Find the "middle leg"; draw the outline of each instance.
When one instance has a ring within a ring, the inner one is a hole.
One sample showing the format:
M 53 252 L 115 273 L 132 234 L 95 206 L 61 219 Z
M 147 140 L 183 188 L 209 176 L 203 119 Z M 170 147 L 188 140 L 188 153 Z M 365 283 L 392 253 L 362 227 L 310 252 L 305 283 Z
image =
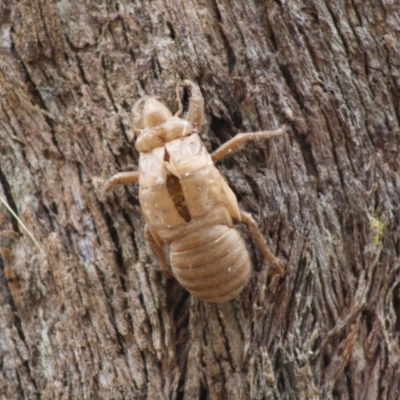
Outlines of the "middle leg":
M 104 186 L 104 190 L 107 192 L 111 191 L 115 185 L 122 184 L 136 183 L 139 179 L 139 172 L 137 171 L 131 171 L 127 172 L 124 172 L 118 173 L 113 176 L 109 179 L 107 181 Z
M 220 146 L 220 147 L 211 154 L 212 159 L 214 163 L 219 161 L 227 155 L 237 150 L 248 141 L 253 141 L 263 139 L 268 139 L 280 136 L 285 132 L 286 128 L 285 125 L 280 128 L 276 130 L 272 131 L 264 131 L 244 133 L 240 133 L 238 134 L 228 141 Z

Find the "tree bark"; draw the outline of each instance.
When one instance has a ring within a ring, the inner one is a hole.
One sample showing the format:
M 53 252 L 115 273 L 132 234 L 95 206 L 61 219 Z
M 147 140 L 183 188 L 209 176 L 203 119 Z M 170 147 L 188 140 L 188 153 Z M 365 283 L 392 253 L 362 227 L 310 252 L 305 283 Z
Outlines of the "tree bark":
M 314 1 L 200 0 L 106 1 L 4 0 L 0 6 L 0 194 L 36 239 L 37 246 L 5 207 L 0 205 L 0 394 L 3 399 L 400 399 L 400 148 L 400 6 L 394 1 Z M 276 284 L 248 229 L 238 226 L 251 252 L 254 270 L 251 282 L 236 300 L 217 306 L 192 297 L 172 279 L 165 278 L 158 269 L 158 262 L 144 238 L 137 186 L 120 187 L 106 197 L 101 184 L 114 173 L 137 168 L 138 156 L 131 140 L 131 106 L 142 95 L 161 95 L 173 110 L 176 84 L 181 78 L 198 82 L 206 101 L 206 119 L 202 133 L 210 152 L 239 132 L 275 129 L 286 123 L 289 129 L 283 138 L 250 144 L 219 164 L 244 209 L 252 213 L 274 254 L 285 262 L 286 276 Z

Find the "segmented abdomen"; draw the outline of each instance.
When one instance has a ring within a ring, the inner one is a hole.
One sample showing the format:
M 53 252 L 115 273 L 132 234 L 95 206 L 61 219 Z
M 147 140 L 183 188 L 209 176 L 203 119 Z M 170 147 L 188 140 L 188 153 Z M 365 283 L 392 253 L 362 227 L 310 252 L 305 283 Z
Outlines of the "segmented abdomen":
M 204 300 L 217 303 L 225 302 L 232 299 L 239 294 L 247 283 L 251 273 L 251 263 L 248 252 L 238 231 L 232 227 L 222 225 L 201 227 L 200 230 L 173 241 L 170 248 L 170 259 L 173 272 L 178 281 L 192 294 Z

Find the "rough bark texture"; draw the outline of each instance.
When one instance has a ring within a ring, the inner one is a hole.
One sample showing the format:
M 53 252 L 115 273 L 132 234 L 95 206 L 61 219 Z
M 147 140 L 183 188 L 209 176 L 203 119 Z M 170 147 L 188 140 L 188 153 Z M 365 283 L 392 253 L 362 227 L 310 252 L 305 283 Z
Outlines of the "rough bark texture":
M 400 9 L 398 1 L 295 0 L 291 1 L 229 0 L 82 1 L 78 0 L 2 0 L 0 8 L 0 193 L 42 246 L 44 255 L 2 204 L 0 208 L 0 391 L 2 399 L 365 399 L 400 399 L 400 170 L 399 166 L 400 70 Z M 138 156 L 130 140 L 130 110 L 133 102 L 145 94 L 164 95 L 172 108 L 176 81 L 185 77 L 199 83 L 206 102 L 206 122 L 202 132 L 211 150 L 237 133 L 290 126 L 284 138 L 249 145 L 220 164 L 243 208 L 253 214 L 274 253 L 286 262 L 286 277 L 271 289 L 270 268 L 258 251 L 247 229 L 239 227 L 253 255 L 254 271 L 251 282 L 239 298 L 224 305 L 212 305 L 192 298 L 173 280 L 161 276 L 156 259 L 144 240 L 143 225 L 135 185 L 119 188 L 107 198 L 101 192 L 102 182 L 116 172 L 136 168 Z

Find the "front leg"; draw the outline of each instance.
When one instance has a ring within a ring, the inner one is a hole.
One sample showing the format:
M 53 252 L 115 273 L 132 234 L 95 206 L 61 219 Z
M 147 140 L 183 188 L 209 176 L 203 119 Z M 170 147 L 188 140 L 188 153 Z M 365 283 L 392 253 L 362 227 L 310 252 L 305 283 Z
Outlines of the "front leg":
M 183 118 L 191 122 L 195 131 L 200 131 L 202 124 L 204 116 L 204 99 L 199 87 L 197 84 L 189 80 L 185 80 L 177 84 L 177 99 L 179 106 L 179 111 L 174 115 L 179 116 L 182 114 L 183 107 L 179 93 L 179 87 L 189 88 L 190 94 L 189 107 L 187 112 Z

